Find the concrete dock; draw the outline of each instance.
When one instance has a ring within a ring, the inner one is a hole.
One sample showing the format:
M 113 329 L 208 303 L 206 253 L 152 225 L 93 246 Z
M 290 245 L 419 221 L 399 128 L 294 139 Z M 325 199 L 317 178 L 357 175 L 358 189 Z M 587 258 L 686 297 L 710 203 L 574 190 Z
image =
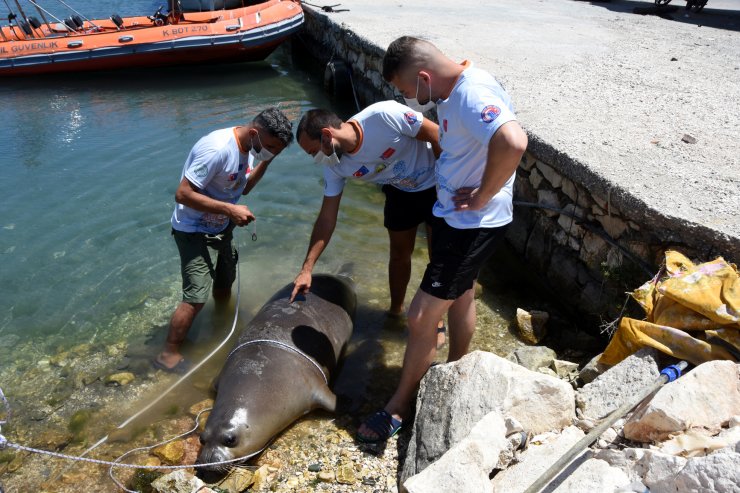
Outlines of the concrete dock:
M 633 9 L 655 7 L 652 1 L 591 2 L 568 0 L 519 0 L 434 2 L 387 0 L 345 0 L 335 9 L 350 9 L 345 12 L 329 13 L 307 6 L 358 37 L 383 49 L 397 36 L 412 35 L 431 40 L 454 60 L 470 60 L 494 74 L 512 95 L 521 123 L 529 133 L 532 147 L 562 166 L 588 187 L 596 187 L 626 208 L 643 209 L 640 213 L 662 216 L 668 221 L 657 221 L 656 228 L 679 222 L 692 229 L 706 229 L 708 239 L 715 235 L 729 256 L 740 262 L 740 52 L 740 0 L 711 0 L 701 13 L 688 12 L 683 1 L 675 0 L 668 6 L 679 8 L 667 14 L 671 19 L 633 13 Z M 333 5 L 337 3 L 313 1 L 317 5 Z

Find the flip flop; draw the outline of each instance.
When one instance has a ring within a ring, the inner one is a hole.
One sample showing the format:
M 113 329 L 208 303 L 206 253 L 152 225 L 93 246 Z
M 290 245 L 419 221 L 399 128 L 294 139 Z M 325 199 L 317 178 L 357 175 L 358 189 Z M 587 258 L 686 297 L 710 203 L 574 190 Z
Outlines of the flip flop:
M 374 443 L 383 442 L 394 436 L 402 428 L 402 421 L 397 419 L 392 416 L 385 410 L 378 411 L 365 421 L 365 426 L 371 430 L 376 436 L 372 436 L 364 435 L 358 432 L 357 435 L 358 440 L 364 443 Z
M 168 367 L 161 362 L 157 358 L 153 358 L 152 363 L 153 367 L 168 373 L 179 374 L 184 374 L 190 370 L 191 366 L 190 362 L 183 358 L 173 367 Z

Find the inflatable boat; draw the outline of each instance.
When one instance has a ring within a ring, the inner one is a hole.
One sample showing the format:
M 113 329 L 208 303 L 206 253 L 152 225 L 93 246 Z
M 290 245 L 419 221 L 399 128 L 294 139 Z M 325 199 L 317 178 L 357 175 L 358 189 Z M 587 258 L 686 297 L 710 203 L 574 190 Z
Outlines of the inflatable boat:
M 237 0 L 191 0 L 186 3 L 190 9 L 181 8 L 182 2 L 172 1 L 177 7 L 164 14 L 160 9 L 151 16 L 123 17 L 114 14 L 106 19 L 89 20 L 75 14 L 63 19 L 54 17 L 34 1 L 41 18 L 12 13 L 8 17 L 8 24 L 0 28 L 0 76 L 13 76 L 187 64 L 257 61 L 265 58 L 281 43 L 302 26 L 303 12 L 299 0 L 271 0 L 252 5 L 233 8 L 228 7 L 250 3 Z M 222 6 L 222 10 L 201 10 L 215 5 Z

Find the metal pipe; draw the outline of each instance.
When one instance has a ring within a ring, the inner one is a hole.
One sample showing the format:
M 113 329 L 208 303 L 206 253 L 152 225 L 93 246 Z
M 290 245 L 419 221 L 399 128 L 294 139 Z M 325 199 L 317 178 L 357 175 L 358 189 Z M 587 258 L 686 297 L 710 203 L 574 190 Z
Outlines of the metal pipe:
M 564 455 L 549 468 L 531 485 L 523 493 L 537 493 L 549 484 L 551 480 L 555 477 L 586 448 L 596 441 L 601 434 L 615 422 L 647 397 L 666 383 L 677 379 L 688 364 L 685 360 L 673 365 L 669 366 L 662 371 L 657 381 L 644 389 L 630 400 L 614 411 L 589 433 L 569 449 L 567 453 Z
M 16 40 L 20 41 L 22 39 L 19 35 L 15 30 L 14 26 L 12 24 L 12 19 L 16 19 L 16 26 L 17 24 L 17 17 L 12 9 L 9 4 L 7 0 L 3 0 L 9 12 L 8 17 L 8 22 L 9 22 L 8 26 L 10 29 L 13 35 L 15 36 Z
M 29 25 L 29 29 L 30 28 L 30 24 L 28 22 L 28 18 L 22 8 L 20 4 L 19 0 L 15 0 L 15 4 L 16 4 L 19 11 L 24 22 Z M 31 35 L 32 38 L 36 38 L 35 34 L 33 34 L 33 31 L 34 30 L 30 29 L 32 34 Z M 24 36 L 28 36 L 24 30 Z M 16 19 L 16 24 L 18 24 L 18 22 Z M 23 31 L 23 28 L 20 29 Z

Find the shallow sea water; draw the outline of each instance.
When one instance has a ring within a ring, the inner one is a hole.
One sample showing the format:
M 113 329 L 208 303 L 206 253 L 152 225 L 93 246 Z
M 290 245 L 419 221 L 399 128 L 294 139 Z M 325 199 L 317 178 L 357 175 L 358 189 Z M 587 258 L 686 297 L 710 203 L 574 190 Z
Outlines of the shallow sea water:
M 0 188 L 4 206 L 0 220 L 0 386 L 11 404 L 13 415 L 1 431 L 10 442 L 77 455 L 108 434 L 112 437 L 89 455 L 110 460 L 137 446 L 149 445 L 190 427 L 189 407 L 211 396 L 210 386 L 226 354 L 223 350 L 158 406 L 121 431 L 115 428 L 158 396 L 176 378 L 154 370 L 149 362 L 162 345 L 170 315 L 180 296 L 179 262 L 169 225 L 175 191 L 185 157 L 196 140 L 213 129 L 245 123 L 266 106 L 279 105 L 296 124 L 302 112 L 316 106 L 333 106 L 345 118 L 355 109 L 347 103 L 334 103 L 321 91 L 321 71 L 295 63 L 288 48 L 282 48 L 262 63 L 3 81 L 0 90 L 0 165 L 4 173 Z M 256 215 L 257 242 L 250 239 L 255 227 L 235 233 L 240 253 L 238 295 L 220 306 L 209 302 L 191 329 L 184 352 L 197 362 L 226 337 L 236 316 L 241 328 L 274 292 L 293 279 L 301 264 L 322 192 L 320 169 L 294 144 L 278 157 L 259 186 L 244 201 Z M 350 262 L 357 285 L 358 307 L 355 330 L 334 389 L 346 397 L 349 405 L 341 423 L 351 423 L 387 400 L 399 374 L 406 336 L 403 323 L 387 319 L 387 236 L 382 224 L 383 195 L 377 187 L 350 183 L 345 191 L 336 232 L 316 271 L 336 272 Z M 498 282 L 517 277 L 511 270 L 524 269 L 511 258 L 482 273 L 483 294 L 478 301 L 478 328 L 472 347 L 504 355 L 520 344 L 509 329 L 517 306 L 542 309 L 548 303 L 532 284 Z M 8 491 L 118 491 L 100 466 L 69 464 L 39 456 L 0 451 L 0 484 Z M 278 449 L 300 444 L 315 448 L 339 426 L 323 414 L 309 416 L 272 446 Z M 89 16 L 149 12 L 150 1 L 114 2 L 108 9 L 90 0 L 74 7 L 89 7 Z M 426 262 L 425 238 L 420 230 L 407 302 L 418 284 Z M 136 380 L 124 387 L 107 386 L 104 378 L 119 371 L 133 372 Z

